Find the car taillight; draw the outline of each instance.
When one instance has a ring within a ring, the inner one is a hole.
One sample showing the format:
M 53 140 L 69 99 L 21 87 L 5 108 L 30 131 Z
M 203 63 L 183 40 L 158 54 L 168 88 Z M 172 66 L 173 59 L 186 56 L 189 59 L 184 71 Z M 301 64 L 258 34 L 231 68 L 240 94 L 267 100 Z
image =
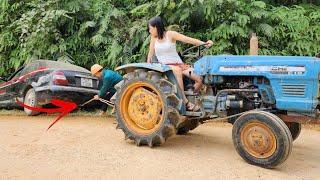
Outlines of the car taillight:
M 57 85 L 68 85 L 68 81 L 66 77 L 63 72 L 57 71 L 58 72 L 54 72 L 53 75 L 53 83 Z

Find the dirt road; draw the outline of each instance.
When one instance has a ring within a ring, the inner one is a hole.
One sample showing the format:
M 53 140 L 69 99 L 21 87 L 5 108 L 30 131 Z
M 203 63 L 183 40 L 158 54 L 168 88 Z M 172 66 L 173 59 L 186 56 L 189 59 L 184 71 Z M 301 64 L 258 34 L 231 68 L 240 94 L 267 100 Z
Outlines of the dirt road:
M 204 178 L 213 179 L 320 179 L 320 131 L 304 129 L 298 140 L 294 142 L 293 152 L 287 161 L 277 168 L 272 170 L 255 167 L 244 162 L 234 149 L 231 138 L 231 126 L 221 123 L 205 124 L 185 136 L 176 136 L 170 139 L 163 146 L 152 148 L 135 146 L 131 141 L 125 141 L 121 130 L 115 130 L 114 118 L 88 117 L 66 117 L 47 132 L 46 128 L 55 117 L 49 116 L 30 117 L 22 116 L 0 116 L 0 179 L 65 179 L 69 178 L 94 179 L 196 179 Z

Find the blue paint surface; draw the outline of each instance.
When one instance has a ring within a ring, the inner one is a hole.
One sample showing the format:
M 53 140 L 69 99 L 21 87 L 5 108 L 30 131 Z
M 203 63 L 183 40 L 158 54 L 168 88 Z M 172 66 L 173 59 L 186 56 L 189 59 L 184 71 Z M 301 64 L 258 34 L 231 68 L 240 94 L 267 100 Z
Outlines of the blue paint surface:
M 169 66 L 160 64 L 161 63 L 130 63 L 132 64 L 128 64 L 120 66 L 116 68 L 117 71 L 121 70 L 132 71 L 139 68 L 149 69 L 150 70 L 154 70 L 160 72 L 165 72 L 171 70 L 171 68 Z
M 234 76 L 262 76 L 269 79 L 276 102 L 277 109 L 284 110 L 288 110 L 306 112 L 313 112 L 318 104 L 319 84 L 320 59 L 312 57 L 290 56 L 243 56 L 221 55 L 219 56 L 205 56 L 198 60 L 194 65 L 195 73 L 202 76 L 209 75 Z

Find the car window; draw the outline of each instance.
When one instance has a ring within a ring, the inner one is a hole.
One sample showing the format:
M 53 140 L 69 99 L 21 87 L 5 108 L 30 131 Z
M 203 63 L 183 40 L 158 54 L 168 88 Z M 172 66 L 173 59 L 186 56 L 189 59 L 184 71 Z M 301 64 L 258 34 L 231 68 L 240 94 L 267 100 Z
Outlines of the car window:
M 6 82 L 5 79 L 0 78 L 0 84 Z
M 24 66 L 21 67 L 10 76 L 7 80 L 9 81 L 13 79 L 13 78 L 17 78 L 17 77 L 21 76 L 21 73 L 24 68 Z
M 21 76 L 22 70 L 18 72 L 17 72 L 13 78 L 17 78 Z
M 41 67 L 44 67 L 52 69 L 54 69 L 69 70 L 76 71 L 89 73 L 91 72 L 86 69 L 82 67 L 67 63 L 56 61 L 41 61 Z
M 32 62 L 26 65 L 26 66 L 22 71 L 20 75 L 24 75 L 36 70 L 39 68 L 39 63 L 37 62 Z

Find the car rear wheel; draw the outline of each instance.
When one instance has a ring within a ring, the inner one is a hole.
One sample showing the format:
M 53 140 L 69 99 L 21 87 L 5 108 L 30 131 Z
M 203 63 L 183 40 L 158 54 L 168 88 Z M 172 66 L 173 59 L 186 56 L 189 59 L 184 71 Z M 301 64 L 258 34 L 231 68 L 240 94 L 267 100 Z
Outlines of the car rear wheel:
M 35 91 L 32 87 L 31 89 L 29 89 L 25 95 L 24 100 L 24 104 L 25 104 L 32 107 L 39 107 Z M 40 112 L 29 110 L 31 109 L 24 108 L 25 113 L 29 116 L 34 116 L 40 114 Z

